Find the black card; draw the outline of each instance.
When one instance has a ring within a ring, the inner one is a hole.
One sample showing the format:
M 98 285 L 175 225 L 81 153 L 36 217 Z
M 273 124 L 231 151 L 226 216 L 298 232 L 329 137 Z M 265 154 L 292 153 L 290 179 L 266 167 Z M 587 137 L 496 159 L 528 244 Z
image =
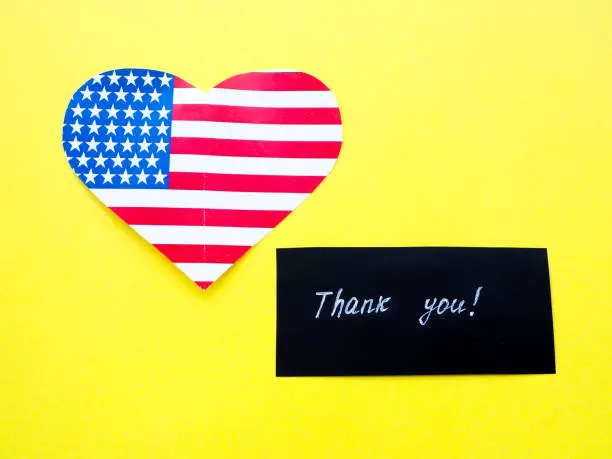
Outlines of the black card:
M 504 374 L 555 373 L 554 341 L 547 253 L 545 249 L 486 248 L 318 248 L 278 249 L 277 254 L 277 342 L 276 376 L 410 375 L 423 374 Z

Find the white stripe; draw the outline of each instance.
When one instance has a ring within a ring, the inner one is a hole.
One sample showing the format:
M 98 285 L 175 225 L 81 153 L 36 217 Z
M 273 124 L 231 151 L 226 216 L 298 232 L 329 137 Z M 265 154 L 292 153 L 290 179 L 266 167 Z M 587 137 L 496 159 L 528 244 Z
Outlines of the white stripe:
M 308 197 L 309 193 L 267 193 L 188 190 L 148 189 L 90 189 L 90 191 L 108 207 L 179 208 L 249 210 L 293 210 Z
M 197 88 L 174 88 L 173 104 L 202 104 L 249 107 L 296 108 L 337 108 L 338 104 L 332 92 L 328 90 L 318 91 L 261 91 L 212 88 L 205 92 Z
M 172 154 L 170 160 L 170 172 L 199 172 L 229 174 L 256 175 L 303 176 L 328 176 L 337 159 L 313 158 L 273 158 L 251 157 L 212 156 L 202 155 Z
M 189 277 L 192 281 L 204 281 L 213 282 L 219 278 L 222 274 L 230 268 L 233 264 L 213 263 L 175 263 L 175 265 Z
M 342 125 L 294 125 L 237 123 L 205 121 L 180 121 L 172 121 L 171 133 L 173 137 L 204 138 L 273 141 L 342 141 Z
M 231 227 L 197 226 L 145 225 L 130 225 L 136 231 L 145 239 L 152 244 L 175 244 L 198 245 L 219 245 L 242 246 L 253 246 L 272 230 L 271 228 L 251 228 Z

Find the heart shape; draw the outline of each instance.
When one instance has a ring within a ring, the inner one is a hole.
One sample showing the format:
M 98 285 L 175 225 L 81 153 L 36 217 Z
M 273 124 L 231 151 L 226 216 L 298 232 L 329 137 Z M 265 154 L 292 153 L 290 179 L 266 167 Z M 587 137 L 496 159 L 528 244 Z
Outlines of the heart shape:
M 205 93 L 174 75 L 148 69 L 118 69 L 94 76 L 75 92 L 66 111 L 63 130 L 63 144 L 70 166 L 94 195 L 203 289 L 207 288 L 309 196 L 333 168 L 341 149 L 342 129 L 339 107 L 333 94 L 320 80 L 306 73 L 282 70 L 245 73 L 230 77 Z

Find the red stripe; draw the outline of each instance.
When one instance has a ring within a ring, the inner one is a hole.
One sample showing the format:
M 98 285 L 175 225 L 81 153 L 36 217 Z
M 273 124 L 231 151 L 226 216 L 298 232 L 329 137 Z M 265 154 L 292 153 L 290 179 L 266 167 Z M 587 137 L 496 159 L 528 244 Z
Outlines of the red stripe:
M 219 156 L 271 157 L 276 158 L 323 158 L 334 159 L 338 157 L 342 142 L 338 141 L 310 141 L 306 142 L 278 141 L 240 140 L 227 139 L 171 137 L 170 154 L 195 154 Z
M 169 179 L 170 189 L 197 190 L 252 192 L 306 193 L 312 193 L 325 177 L 319 176 L 275 176 L 253 175 L 223 174 L 179 172 L 172 172 Z
M 207 245 L 187 245 L 155 244 L 154 246 L 171 261 L 177 263 L 233 263 L 249 250 L 252 246 L 229 246 Z
M 197 226 L 204 226 L 205 222 L 205 209 L 185 209 L 163 208 L 116 207 L 110 208 L 121 218 L 130 225 L 164 225 Z
M 275 228 L 285 217 L 289 215 L 291 211 L 245 210 L 195 209 L 155 208 L 143 208 L 113 207 L 112 210 L 129 225 L 169 225 L 202 226 L 250 227 L 261 228 Z
M 200 281 L 195 281 L 195 284 L 199 286 L 202 290 L 206 290 L 211 284 L 212 286 L 212 282 Z
M 300 72 L 267 72 L 261 73 L 255 72 L 251 72 L 230 77 L 216 86 L 218 88 L 246 90 L 275 91 L 323 91 L 328 89 L 323 83 L 316 78 L 308 74 Z
M 244 227 L 267 228 L 274 228 L 291 213 L 291 211 L 255 210 L 206 210 L 206 224 L 210 226 Z
M 182 79 L 176 76 L 174 78 L 174 87 L 177 88 L 190 88 L 194 87 L 194 86 Z
M 273 108 L 241 107 L 217 105 L 191 104 L 178 104 L 173 106 L 172 120 L 187 120 L 245 123 L 264 124 L 293 124 L 320 125 L 341 124 L 340 110 L 336 108 Z

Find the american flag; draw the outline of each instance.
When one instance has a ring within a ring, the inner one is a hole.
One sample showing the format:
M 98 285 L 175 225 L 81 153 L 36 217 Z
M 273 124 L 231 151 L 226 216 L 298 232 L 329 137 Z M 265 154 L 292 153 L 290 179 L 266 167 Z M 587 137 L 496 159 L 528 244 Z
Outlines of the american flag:
M 87 81 L 73 96 L 66 112 L 63 130 L 63 144 L 70 166 L 86 186 L 104 203 L 146 240 L 151 243 L 201 288 L 205 289 L 306 199 L 332 169 L 340 152 L 342 133 L 340 112 L 334 95 L 322 82 L 305 73 L 285 70 L 247 73 L 233 76 L 205 93 L 172 74 L 146 69 L 119 69 L 100 74 Z

